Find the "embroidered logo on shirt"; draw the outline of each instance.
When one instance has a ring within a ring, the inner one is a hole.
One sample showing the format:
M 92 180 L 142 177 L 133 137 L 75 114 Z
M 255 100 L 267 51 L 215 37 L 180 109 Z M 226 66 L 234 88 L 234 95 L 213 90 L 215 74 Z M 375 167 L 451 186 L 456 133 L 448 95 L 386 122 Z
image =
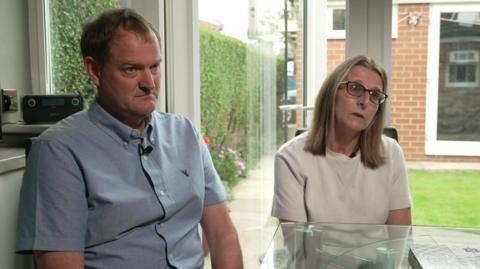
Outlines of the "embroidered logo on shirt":
M 187 170 L 185 169 L 180 171 L 183 173 L 181 174 L 183 174 L 188 177 L 189 177 L 189 174 Z

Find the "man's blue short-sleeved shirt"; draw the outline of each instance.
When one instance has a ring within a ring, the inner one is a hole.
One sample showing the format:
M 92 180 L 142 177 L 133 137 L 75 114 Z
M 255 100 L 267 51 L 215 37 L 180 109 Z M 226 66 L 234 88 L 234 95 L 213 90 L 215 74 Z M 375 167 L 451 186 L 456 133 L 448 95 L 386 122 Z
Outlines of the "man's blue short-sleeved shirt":
M 200 135 L 190 121 L 180 116 L 163 113 L 152 112 L 148 127 L 141 133 L 119 122 L 94 102 L 91 107 L 60 122 L 43 133 L 34 144 L 29 155 L 22 186 L 17 237 L 17 252 L 26 252 L 37 250 L 68 251 L 85 251 L 85 268 L 168 268 L 173 266 L 180 268 L 201 268 L 203 264 L 203 254 L 199 238 L 198 227 L 205 206 L 223 202 L 225 198 L 224 189 L 212 162 L 209 152 Z

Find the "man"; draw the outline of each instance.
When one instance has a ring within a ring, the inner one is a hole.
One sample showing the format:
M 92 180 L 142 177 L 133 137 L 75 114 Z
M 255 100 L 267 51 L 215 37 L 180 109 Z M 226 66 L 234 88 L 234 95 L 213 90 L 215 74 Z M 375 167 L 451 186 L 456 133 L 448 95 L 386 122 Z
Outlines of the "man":
M 182 117 L 155 111 L 160 85 L 160 40 L 158 32 L 138 14 L 129 9 L 118 9 L 105 12 L 93 21 L 84 25 L 81 41 L 82 54 L 89 77 L 98 89 L 96 100 L 89 109 L 76 114 L 60 122 L 41 135 L 30 152 L 22 186 L 17 239 L 17 252 L 34 252 L 38 268 L 203 268 L 203 255 L 198 229 L 199 222 L 207 235 L 213 268 L 242 268 L 242 257 L 236 231 L 227 213 L 224 190 L 212 163 L 208 150 L 199 134 L 190 121 Z

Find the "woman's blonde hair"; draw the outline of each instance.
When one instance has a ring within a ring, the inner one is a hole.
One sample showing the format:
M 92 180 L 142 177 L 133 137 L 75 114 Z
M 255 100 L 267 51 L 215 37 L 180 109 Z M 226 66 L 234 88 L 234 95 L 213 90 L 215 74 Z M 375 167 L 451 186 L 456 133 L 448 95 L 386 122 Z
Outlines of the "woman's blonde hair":
M 330 75 L 326 79 L 322 85 L 316 99 L 311 129 L 308 134 L 305 146 L 305 150 L 315 155 L 325 155 L 328 141 L 333 133 L 335 121 L 335 103 L 337 91 L 340 85 L 346 78 L 354 66 L 362 66 L 378 73 L 382 80 L 382 90 L 385 94 L 387 87 L 387 76 L 385 70 L 371 58 L 363 55 L 359 55 L 348 59 L 336 67 Z M 384 124 L 384 113 L 386 102 L 380 104 L 376 113 L 369 126 L 361 132 L 359 139 L 359 147 L 361 154 L 361 161 L 367 167 L 374 169 L 384 164 L 383 147 L 381 140 Z

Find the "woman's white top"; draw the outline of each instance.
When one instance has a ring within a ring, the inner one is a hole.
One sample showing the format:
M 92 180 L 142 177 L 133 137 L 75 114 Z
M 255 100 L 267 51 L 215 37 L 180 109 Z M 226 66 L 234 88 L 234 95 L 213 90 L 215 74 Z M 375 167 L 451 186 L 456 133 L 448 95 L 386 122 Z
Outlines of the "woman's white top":
M 280 219 L 301 222 L 358 223 L 366 223 L 385 224 L 390 210 L 410 208 L 412 204 L 408 183 L 406 165 L 400 145 L 393 139 L 383 136 L 385 164 L 379 168 L 371 169 L 364 166 L 360 160 L 360 150 L 353 158 L 327 150 L 326 156 L 314 155 L 304 150 L 307 133 L 305 133 L 287 142 L 280 148 L 275 157 L 275 182 L 272 215 Z

